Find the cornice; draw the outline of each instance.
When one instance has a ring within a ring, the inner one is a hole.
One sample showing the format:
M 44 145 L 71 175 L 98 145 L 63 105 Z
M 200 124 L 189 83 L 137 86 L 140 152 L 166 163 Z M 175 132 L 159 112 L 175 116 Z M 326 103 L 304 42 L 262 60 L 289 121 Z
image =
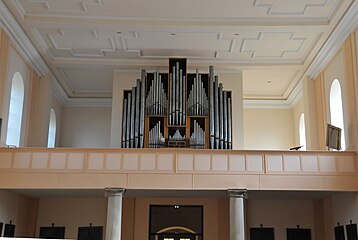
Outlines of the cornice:
M 358 25 L 358 1 L 354 1 L 331 35 L 321 49 L 308 69 L 306 73 L 310 78 L 315 79 L 323 70 L 343 45 L 345 41 L 351 33 L 355 31 Z
M 298 102 L 302 99 L 303 95 L 301 82 L 299 82 L 287 99 L 254 99 L 256 100 L 248 99 L 244 99 L 243 101 L 243 105 L 245 109 L 291 109 L 295 107 Z
M 36 72 L 41 76 L 43 76 L 50 72 L 48 66 L 42 58 L 34 46 L 20 26 L 16 20 L 5 5 L 2 0 L 0 0 L 0 20 L 2 23 L 4 30 L 9 36 L 12 42 L 17 48 L 19 50 L 23 53 L 23 57 L 25 57 L 27 61 L 31 64 Z
M 112 98 L 68 98 L 68 96 L 65 100 L 64 105 L 66 107 L 111 107 L 112 105 Z

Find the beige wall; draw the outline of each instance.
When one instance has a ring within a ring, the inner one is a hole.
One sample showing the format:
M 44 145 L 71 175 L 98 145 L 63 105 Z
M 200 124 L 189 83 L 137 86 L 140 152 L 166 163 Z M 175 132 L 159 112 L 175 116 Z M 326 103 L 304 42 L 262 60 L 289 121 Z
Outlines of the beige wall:
M 255 227 L 260 227 L 261 223 L 265 227 L 273 227 L 275 232 L 275 240 L 286 240 L 286 228 L 296 228 L 298 224 L 302 228 L 307 228 L 311 229 L 312 240 L 315 240 L 314 234 L 315 232 L 313 209 L 313 202 L 310 200 L 296 200 L 292 199 L 286 200 L 277 200 L 255 199 L 249 199 L 247 202 L 247 210 L 248 228 Z
M 347 98 L 347 94 L 346 77 L 344 64 L 345 62 L 345 58 L 343 49 L 342 48 L 324 70 L 324 76 L 325 96 L 327 120 L 327 121 L 331 123 L 330 102 L 330 90 L 332 82 L 336 79 L 338 79 L 341 85 L 343 104 L 344 120 L 345 128 L 346 146 L 349 146 L 348 137 L 348 117 Z
M 41 198 L 39 202 L 39 207 L 36 232 L 36 237 L 38 237 L 40 227 L 45 227 L 49 226 L 53 223 L 57 226 L 62 226 L 66 227 L 65 232 L 65 238 L 77 239 L 78 227 L 89 226 L 91 222 L 93 226 L 103 226 L 105 232 L 107 208 L 107 199 L 103 197 L 104 198 Z
M 295 145 L 293 111 L 292 109 L 244 109 L 244 129 L 245 127 L 244 137 L 245 149 L 256 149 L 254 150 L 265 149 L 269 150 L 272 149 L 283 149 L 287 150 Z
M 325 240 L 334 240 L 334 227 L 337 226 L 337 223 L 340 223 L 340 225 L 346 225 L 350 223 L 351 219 L 353 223 L 357 223 L 358 219 L 358 200 L 357 193 L 340 193 L 324 199 L 324 214 L 325 236 Z
M 33 81 L 32 96 L 31 101 L 31 105 L 28 106 L 31 107 L 32 120 L 29 139 L 28 146 L 33 147 L 47 147 L 48 139 L 48 133 L 50 114 L 51 104 L 52 100 L 51 89 L 51 85 L 53 80 L 51 75 L 49 73 L 45 76 L 37 78 L 36 75 Z
M 26 103 L 30 101 L 31 77 L 31 70 L 20 56 L 12 46 L 10 46 L 9 51 L 9 56 L 7 72 L 7 76 L 5 80 L 4 88 L 5 90 L 3 98 L 3 125 L 4 125 L 2 133 L 2 142 L 6 142 L 6 138 L 8 121 L 9 108 L 11 89 L 12 79 L 15 73 L 18 72 L 21 74 L 24 84 L 24 99 L 22 121 L 20 142 L 20 146 L 26 146 L 26 141 L 28 130 L 26 128 L 28 120 L 28 113 L 30 110 Z
M 309 78 L 310 77 L 305 77 L 303 80 L 303 87 L 304 109 L 305 118 L 306 138 L 306 149 L 309 150 L 316 150 L 319 148 L 318 143 L 319 145 L 318 128 L 317 113 L 316 92 L 316 88 L 315 90 L 316 85 L 313 79 Z
M 9 43 L 9 39 L 6 33 L 0 28 L 0 118 L 4 118 L 5 114 L 3 109 L 4 105 L 5 95 L 6 91 L 5 90 L 5 86 L 7 78 L 8 60 Z M 0 131 L 0 146 L 6 145 L 5 144 L 5 133 L 4 135 L 5 128 L 5 124 L 2 124 Z
M 35 204 L 30 199 L 14 193 L 7 190 L 0 190 L 0 221 L 7 225 L 11 220 L 15 227 L 15 237 L 31 237 L 32 226 L 33 227 L 32 223 L 36 217 L 31 213 L 31 208 L 37 210 Z
M 62 124 L 61 129 L 62 129 L 60 146 L 63 147 L 109 147 L 110 142 L 111 118 L 111 108 L 107 107 L 96 108 L 88 107 L 64 107 L 62 110 Z

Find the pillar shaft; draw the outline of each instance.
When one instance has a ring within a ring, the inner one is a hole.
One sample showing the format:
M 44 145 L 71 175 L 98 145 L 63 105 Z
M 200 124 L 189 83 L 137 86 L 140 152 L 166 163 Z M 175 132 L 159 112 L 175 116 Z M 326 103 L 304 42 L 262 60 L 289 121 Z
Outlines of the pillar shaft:
M 117 188 L 106 188 L 105 191 L 106 195 L 108 198 L 107 214 L 106 235 L 106 240 L 120 240 L 121 238 L 121 234 L 122 212 L 122 200 L 123 194 L 125 191 L 125 189 Z
M 245 218 L 244 203 L 244 199 L 246 194 L 246 190 L 242 190 L 230 189 L 232 190 L 228 190 L 228 192 L 230 196 L 230 240 L 245 240 Z

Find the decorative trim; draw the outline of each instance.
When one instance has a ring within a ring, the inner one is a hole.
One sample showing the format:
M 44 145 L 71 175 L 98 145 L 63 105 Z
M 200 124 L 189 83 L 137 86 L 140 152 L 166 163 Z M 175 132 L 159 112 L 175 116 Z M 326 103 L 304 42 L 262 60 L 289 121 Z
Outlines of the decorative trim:
M 246 109 L 290 109 L 295 107 L 297 103 L 301 100 L 303 96 L 303 91 L 302 84 L 300 81 L 289 95 L 290 96 L 286 99 L 257 99 L 259 100 L 245 99 L 243 101 L 243 107 Z
M 358 25 L 358 1 L 353 1 L 352 5 L 344 16 L 339 23 L 320 51 L 311 64 L 306 72 L 306 73 L 310 78 L 315 79 L 319 74 L 324 69 L 339 50 L 342 46 L 351 33 L 354 32 Z
M 107 188 L 107 187 L 103 190 L 105 190 L 105 197 L 109 197 L 118 196 L 122 197 L 126 190 L 123 188 Z
M 67 97 L 64 103 L 64 106 L 67 107 L 111 107 L 112 105 L 112 98 L 71 98 Z
M 50 72 L 47 65 L 38 52 L 27 36 L 22 29 L 3 2 L 4 1 L 0 1 L 0 21 L 3 23 L 5 32 L 8 34 L 11 40 L 19 50 L 21 50 L 25 57 L 34 68 L 37 73 L 41 76 L 43 76 Z
M 56 18 L 75 19 L 75 20 L 82 19 L 88 20 L 89 19 L 94 19 L 106 21 L 108 20 L 121 21 L 129 21 L 138 22 L 142 22 L 144 21 L 148 23 L 167 25 L 169 24 L 172 25 L 176 23 L 188 23 L 197 22 L 202 24 L 205 23 L 215 23 L 216 26 L 228 26 L 229 23 L 233 26 L 242 26 L 251 25 L 262 26 L 262 23 L 268 24 L 272 24 L 279 23 L 284 26 L 297 26 L 299 22 L 303 26 L 307 26 L 312 25 L 313 22 L 316 25 L 328 25 L 329 23 L 326 17 L 317 17 L 305 18 L 303 19 L 298 17 L 294 18 L 290 16 L 280 18 L 278 17 L 254 18 L 214 18 L 200 18 L 199 22 L 197 18 L 177 18 L 155 17 L 136 17 L 102 16 L 76 15 L 53 14 L 41 13 L 27 13 L 25 17 L 36 18 L 45 18 L 52 17 Z
M 292 108 L 296 106 L 299 101 L 303 98 L 303 93 L 302 82 L 300 81 L 295 87 L 291 93 L 290 93 L 288 98 L 287 101 L 287 105 L 288 103 L 291 107 Z
M 54 76 L 52 76 L 53 81 L 52 82 L 52 92 L 54 97 L 63 105 L 65 105 L 65 103 L 69 101 L 68 95 L 66 93 Z
M 290 104 L 288 104 L 287 100 L 283 99 L 272 100 L 268 99 L 262 99 L 256 100 L 248 99 L 244 100 L 246 99 L 243 100 L 243 105 L 244 109 L 287 109 L 291 108 Z
M 230 198 L 242 198 L 246 199 L 248 198 L 247 193 L 247 189 L 227 189 L 227 193 L 229 194 Z

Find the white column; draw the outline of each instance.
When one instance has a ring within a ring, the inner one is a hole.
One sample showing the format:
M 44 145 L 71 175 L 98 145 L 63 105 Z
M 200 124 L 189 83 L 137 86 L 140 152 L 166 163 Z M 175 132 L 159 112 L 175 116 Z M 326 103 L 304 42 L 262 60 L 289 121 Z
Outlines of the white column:
M 230 240 L 245 240 L 245 218 L 244 205 L 244 201 L 246 194 L 247 190 L 237 189 L 230 189 L 228 190 L 227 190 L 230 197 Z
M 120 240 L 121 238 L 121 233 L 122 211 L 122 198 L 125 191 L 125 189 L 119 188 L 106 188 L 105 191 L 105 196 L 108 197 L 107 215 L 106 234 L 106 240 Z

